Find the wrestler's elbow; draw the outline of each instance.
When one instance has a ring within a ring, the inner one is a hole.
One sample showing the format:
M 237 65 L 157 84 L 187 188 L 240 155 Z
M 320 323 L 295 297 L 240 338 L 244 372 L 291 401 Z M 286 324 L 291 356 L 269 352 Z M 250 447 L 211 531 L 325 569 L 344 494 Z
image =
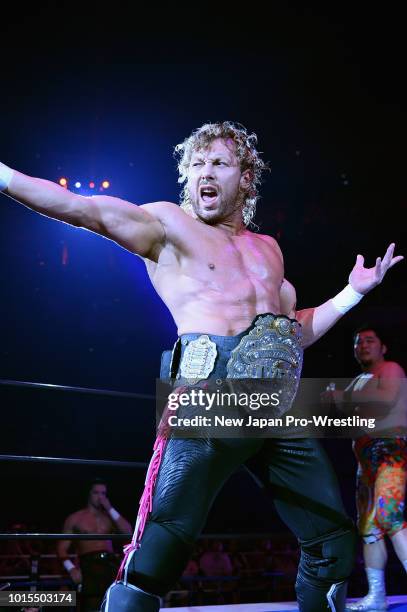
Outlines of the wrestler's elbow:
M 71 201 L 70 212 L 70 224 L 85 229 L 98 233 L 102 233 L 103 228 L 99 212 L 93 203 L 91 198 L 86 197 L 75 194 L 74 193 Z

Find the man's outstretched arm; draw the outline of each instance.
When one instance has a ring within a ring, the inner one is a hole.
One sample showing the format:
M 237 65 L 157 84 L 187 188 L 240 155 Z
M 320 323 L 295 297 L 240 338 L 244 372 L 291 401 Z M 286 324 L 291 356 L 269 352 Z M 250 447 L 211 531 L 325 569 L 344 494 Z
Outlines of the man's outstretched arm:
M 303 332 L 304 346 L 306 347 L 311 345 L 323 335 L 352 307 L 358 303 L 363 296 L 376 286 L 381 283 L 386 273 L 390 268 L 403 259 L 403 256 L 393 256 L 395 245 L 393 242 L 388 248 L 383 259 L 377 257 L 375 266 L 368 268 L 364 268 L 364 259 L 362 255 L 357 256 L 356 263 L 349 276 L 349 285 L 341 292 L 338 295 L 317 307 L 297 311 L 296 317 L 303 327 Z
M 165 242 L 165 232 L 164 227 L 159 217 L 167 207 L 178 208 L 175 204 L 160 202 L 143 206 L 138 206 L 117 198 L 109 196 L 97 196 L 87 197 L 72 193 L 66 189 L 50 181 L 38 178 L 30 177 L 9 168 L 0 162 L 0 190 L 22 204 L 39 213 L 75 226 L 84 228 L 102 235 L 114 241 L 135 254 L 155 260 L 160 247 Z

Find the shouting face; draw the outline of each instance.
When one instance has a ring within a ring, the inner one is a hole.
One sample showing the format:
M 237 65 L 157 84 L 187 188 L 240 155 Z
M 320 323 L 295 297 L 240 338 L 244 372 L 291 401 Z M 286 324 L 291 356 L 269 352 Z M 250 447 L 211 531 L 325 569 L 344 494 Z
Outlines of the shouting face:
M 239 161 L 236 156 L 234 140 L 226 140 L 219 138 L 212 141 L 208 148 L 194 151 L 192 155 L 188 175 L 188 189 L 193 210 L 198 218 L 206 223 L 213 225 L 232 218 L 237 215 L 241 216 L 241 212 L 244 196 L 250 180 L 250 171 L 241 172 Z

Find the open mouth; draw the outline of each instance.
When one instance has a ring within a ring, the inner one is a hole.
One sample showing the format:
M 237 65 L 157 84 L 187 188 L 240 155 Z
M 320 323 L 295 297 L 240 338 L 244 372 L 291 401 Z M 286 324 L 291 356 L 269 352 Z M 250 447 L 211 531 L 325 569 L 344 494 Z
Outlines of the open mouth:
M 213 186 L 201 186 L 200 189 L 200 196 L 203 201 L 204 202 L 209 204 L 215 201 L 218 195 L 218 193 L 217 189 Z

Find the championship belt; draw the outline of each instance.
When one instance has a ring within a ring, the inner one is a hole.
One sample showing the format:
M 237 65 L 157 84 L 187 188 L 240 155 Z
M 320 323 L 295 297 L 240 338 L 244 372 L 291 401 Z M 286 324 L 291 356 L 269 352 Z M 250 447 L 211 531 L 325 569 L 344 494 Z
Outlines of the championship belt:
M 237 347 L 233 350 L 227 365 L 227 378 L 240 379 L 261 379 L 280 393 L 279 415 L 285 413 L 291 406 L 298 388 L 302 366 L 303 351 L 300 345 L 301 334 L 299 323 L 286 317 L 267 314 L 256 317 L 253 327 L 241 340 Z M 258 387 L 254 386 L 253 391 Z
M 213 370 L 217 353 L 217 345 L 210 339 L 208 335 L 201 335 L 196 339 L 189 342 L 185 350 L 181 361 L 180 370 L 181 376 L 182 378 L 198 380 L 207 379 L 210 374 Z

